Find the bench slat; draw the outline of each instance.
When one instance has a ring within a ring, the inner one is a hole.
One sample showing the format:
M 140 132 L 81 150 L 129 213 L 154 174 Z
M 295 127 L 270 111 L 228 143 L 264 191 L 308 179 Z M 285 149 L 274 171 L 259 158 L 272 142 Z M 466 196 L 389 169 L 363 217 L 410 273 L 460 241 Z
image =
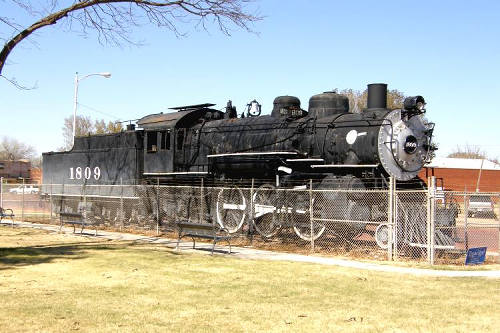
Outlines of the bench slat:
M 15 214 L 14 214 L 12 209 L 8 208 L 4 208 L 0 207 L 0 221 L 2 221 L 5 217 L 6 219 L 10 218 L 11 220 L 11 225 L 14 226 L 14 220 Z M 10 212 L 10 213 L 8 212 L 9 210 Z
M 95 236 L 97 236 L 97 226 L 90 222 L 84 217 L 82 213 L 63 212 L 59 212 L 60 224 L 60 229 L 59 229 L 61 232 L 63 224 L 70 224 L 74 226 L 74 233 L 76 232 L 75 225 L 81 225 L 82 227 L 80 233 L 82 234 L 85 227 L 87 225 L 91 226 L 94 225 L 95 231 Z M 78 217 L 78 220 L 74 219 Z
M 227 231 L 213 224 L 203 223 L 197 223 L 182 221 L 176 221 L 175 224 L 178 229 L 178 234 L 177 249 L 181 238 L 187 236 L 193 238 L 193 248 L 195 248 L 195 237 L 213 240 L 212 253 L 213 254 L 215 247 L 216 243 L 221 240 L 226 240 L 229 244 L 229 253 L 231 253 L 231 245 L 229 241 L 231 237 L 229 235 Z M 225 233 L 225 235 L 221 235 L 221 233 Z

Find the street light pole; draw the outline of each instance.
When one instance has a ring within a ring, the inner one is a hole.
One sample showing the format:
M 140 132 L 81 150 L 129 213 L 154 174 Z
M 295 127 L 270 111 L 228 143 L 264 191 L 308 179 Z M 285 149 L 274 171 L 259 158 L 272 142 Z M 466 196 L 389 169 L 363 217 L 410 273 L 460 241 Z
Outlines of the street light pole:
M 73 121 L 73 147 L 76 133 L 76 116 L 78 105 L 78 88 L 79 82 L 88 77 L 93 76 L 101 76 L 105 78 L 110 78 L 112 73 L 106 72 L 89 74 L 79 78 L 78 76 L 78 72 L 75 73 L 74 86 L 74 100 Z
M 74 88 L 74 103 L 73 118 L 73 122 L 72 131 L 73 129 L 72 138 L 72 146 L 74 146 L 74 140 L 76 133 L 76 117 L 78 101 L 77 102 L 78 96 L 78 81 L 79 83 L 78 76 L 78 72 L 75 73 Z

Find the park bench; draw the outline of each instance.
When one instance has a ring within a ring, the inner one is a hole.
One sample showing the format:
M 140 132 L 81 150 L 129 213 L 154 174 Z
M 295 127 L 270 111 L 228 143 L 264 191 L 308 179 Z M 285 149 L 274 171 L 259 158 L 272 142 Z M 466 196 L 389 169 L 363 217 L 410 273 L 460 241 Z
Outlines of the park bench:
M 10 218 L 12 223 L 12 227 L 14 224 L 14 216 L 15 216 L 12 209 L 5 209 L 1 207 L 0 208 L 0 223 L 3 219 Z
M 93 225 L 95 229 L 95 236 L 97 236 L 97 226 L 88 218 L 89 214 L 88 209 L 83 208 L 79 204 L 79 212 L 70 212 L 60 211 L 59 213 L 60 223 L 60 227 L 59 231 L 61 231 L 64 224 L 69 224 L 73 225 L 74 230 L 73 231 L 75 234 L 76 230 L 76 225 L 81 225 L 81 235 L 86 225 Z
M 219 226 L 214 223 L 195 223 L 187 221 L 176 221 L 175 224 L 177 228 L 178 232 L 177 249 L 179 248 L 179 243 L 182 238 L 187 236 L 193 238 L 193 250 L 195 247 L 195 238 L 199 238 L 208 239 L 213 241 L 212 254 L 213 254 L 215 247 L 216 243 L 222 240 L 227 241 L 229 245 L 229 253 L 231 253 L 230 235 L 226 229 Z

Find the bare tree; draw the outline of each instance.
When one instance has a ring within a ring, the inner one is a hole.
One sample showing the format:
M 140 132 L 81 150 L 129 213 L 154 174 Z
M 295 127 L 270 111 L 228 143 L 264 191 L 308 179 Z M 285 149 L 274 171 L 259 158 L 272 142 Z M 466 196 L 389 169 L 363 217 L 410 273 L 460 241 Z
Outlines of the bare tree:
M 76 120 L 76 125 L 75 136 L 77 137 L 98 134 L 118 133 L 122 131 L 123 127 L 121 122 L 115 122 L 109 121 L 107 124 L 103 119 L 99 120 L 93 120 L 88 116 L 77 115 Z M 64 119 L 64 124 L 62 128 L 63 133 L 64 145 L 57 150 L 61 151 L 68 150 L 73 146 L 73 116 L 70 116 Z
M 76 115 L 76 125 L 75 136 L 84 136 L 96 133 L 95 132 L 95 124 L 90 117 L 86 116 Z M 73 116 L 70 116 L 64 119 L 64 124 L 62 128 L 63 132 L 64 144 L 65 145 L 58 150 L 66 150 L 70 149 L 73 145 Z
M 477 159 L 488 159 L 487 155 L 484 151 L 483 152 L 479 146 L 470 145 L 466 144 L 465 146 L 458 146 L 446 157 L 455 158 Z
M 6 42 L 0 53 L 0 76 L 6 78 L 3 74 L 3 68 L 10 53 L 18 44 L 40 29 L 49 26 L 59 23 L 65 23 L 68 30 L 78 32 L 86 36 L 92 30 L 97 32 L 99 41 L 104 44 L 119 45 L 123 43 L 134 43 L 130 36 L 133 28 L 149 23 L 171 30 L 178 37 L 184 33 L 178 28 L 180 24 L 195 22 L 196 26 L 200 26 L 205 29 L 208 21 L 213 21 L 222 32 L 229 35 L 231 25 L 251 31 L 250 24 L 262 18 L 247 11 L 246 5 L 254 0 L 75 0 L 72 5 L 65 7 L 57 0 L 46 0 L 45 6 L 36 1 L 6 0 L 12 4 L 33 17 L 36 21 L 28 27 L 24 27 L 19 24 L 20 19 L 16 19 L 0 15 L 0 23 L 12 31 L 10 36 L 0 36 Z M 16 84 L 15 80 L 9 79 L 12 83 Z
M 346 96 L 349 100 L 349 108 L 350 112 L 356 113 L 360 113 L 363 107 L 362 98 L 363 93 L 357 90 L 349 89 L 345 89 L 338 92 L 341 94 Z
M 29 145 L 23 143 L 14 138 L 3 137 L 0 145 L 0 160 L 18 160 L 23 159 L 34 160 L 36 153 L 36 149 Z
M 358 113 L 363 109 L 367 107 L 367 99 L 368 91 L 367 89 L 362 92 L 357 90 L 349 89 L 344 89 L 338 93 L 345 95 L 349 98 L 349 105 L 351 112 Z M 387 91 L 387 109 L 399 109 L 403 107 L 403 103 L 406 96 L 401 92 L 395 89 Z
M 118 133 L 122 131 L 123 129 L 122 123 L 120 122 L 115 122 L 109 121 L 106 127 L 106 132 L 104 133 Z
M 95 129 L 95 134 L 105 134 L 107 129 L 106 126 L 107 128 L 105 121 L 101 119 L 102 120 L 96 120 L 95 123 L 94 127 Z M 66 126 L 66 123 L 65 124 Z

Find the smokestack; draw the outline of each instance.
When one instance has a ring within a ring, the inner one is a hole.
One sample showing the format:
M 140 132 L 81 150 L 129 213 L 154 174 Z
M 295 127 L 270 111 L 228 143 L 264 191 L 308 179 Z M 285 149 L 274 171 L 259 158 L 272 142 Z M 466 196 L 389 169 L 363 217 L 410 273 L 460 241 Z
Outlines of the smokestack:
M 368 84 L 368 90 L 367 107 L 368 109 L 379 108 L 383 109 L 387 108 L 387 84 L 381 83 L 376 83 L 372 84 Z

